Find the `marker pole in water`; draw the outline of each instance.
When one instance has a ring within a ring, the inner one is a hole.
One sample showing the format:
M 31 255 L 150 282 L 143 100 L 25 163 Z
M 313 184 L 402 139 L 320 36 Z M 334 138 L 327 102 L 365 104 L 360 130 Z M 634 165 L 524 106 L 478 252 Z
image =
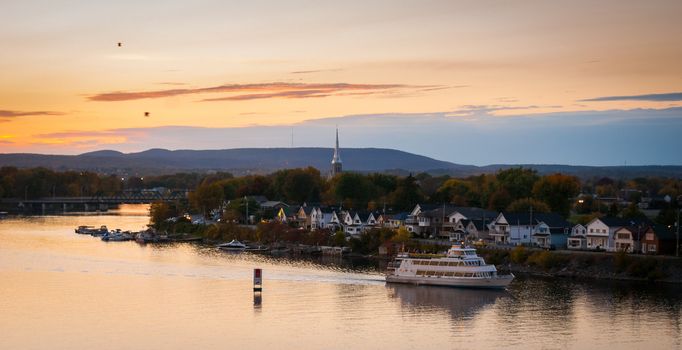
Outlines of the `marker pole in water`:
M 258 268 L 254 268 L 253 287 L 253 291 L 256 292 L 262 292 L 262 269 Z

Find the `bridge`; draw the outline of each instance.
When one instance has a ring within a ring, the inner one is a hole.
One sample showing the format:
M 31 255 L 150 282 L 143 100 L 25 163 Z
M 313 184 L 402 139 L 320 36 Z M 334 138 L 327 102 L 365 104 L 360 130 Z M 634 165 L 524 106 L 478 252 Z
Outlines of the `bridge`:
M 0 199 L 0 205 L 7 210 L 13 210 L 21 212 L 58 212 L 81 211 L 105 211 L 121 204 L 148 204 L 159 201 L 166 202 L 182 201 L 187 200 L 189 191 L 187 190 L 176 190 L 164 192 L 141 190 L 143 191 L 124 191 L 108 196 L 98 195 L 92 196 L 70 197 L 47 197 L 30 199 L 22 198 L 14 198 Z

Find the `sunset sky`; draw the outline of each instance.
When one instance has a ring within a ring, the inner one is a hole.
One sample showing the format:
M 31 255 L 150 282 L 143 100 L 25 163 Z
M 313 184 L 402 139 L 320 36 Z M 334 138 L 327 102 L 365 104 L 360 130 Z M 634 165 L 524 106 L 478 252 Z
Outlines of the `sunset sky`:
M 248 147 L 290 147 L 292 132 L 295 146 L 332 147 L 335 125 L 340 129 L 342 147 L 388 147 L 464 164 L 519 163 L 558 163 L 596 165 L 649 164 L 682 164 L 682 1 L 205 1 L 2 1 L 0 17 L 0 153 L 28 152 L 72 155 L 105 148 L 131 152 L 154 148 L 183 149 L 214 149 Z

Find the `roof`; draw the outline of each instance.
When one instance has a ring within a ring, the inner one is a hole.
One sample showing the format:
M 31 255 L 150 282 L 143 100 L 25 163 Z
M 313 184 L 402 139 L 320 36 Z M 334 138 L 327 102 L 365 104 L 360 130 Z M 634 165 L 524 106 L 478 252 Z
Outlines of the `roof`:
M 486 219 L 489 221 L 493 220 L 499 213 L 492 211 L 476 207 L 454 207 L 454 211 L 450 214 L 454 213 L 455 211 L 458 212 L 469 219 L 475 220 Z
M 281 208 L 284 212 L 284 213 L 287 217 L 291 217 L 296 215 L 298 211 L 296 209 L 286 206 L 288 207 L 281 207 Z
M 610 227 L 619 227 L 628 226 L 629 223 L 625 220 L 621 218 L 615 217 L 602 217 L 597 219 L 599 220 L 607 226 Z
M 401 213 L 386 215 L 386 217 L 390 220 L 400 220 L 404 221 L 408 217 L 409 213 L 405 212 L 401 212 Z
M 259 205 L 264 208 L 273 208 L 277 206 L 283 206 L 288 207 L 289 205 L 283 202 L 279 201 L 267 201 L 259 203 L 261 204 Z
M 657 224 L 654 225 L 650 227 L 653 228 L 655 234 L 658 238 L 660 240 L 675 240 L 677 236 L 675 235 L 677 234 L 667 227 L 663 225 Z
M 302 209 L 306 215 L 307 216 L 309 216 L 314 208 L 315 207 L 303 206 L 298 210 L 300 210 Z
M 558 214 L 554 213 L 532 213 L 532 219 L 533 225 L 539 224 L 540 222 L 544 222 L 549 228 L 570 228 L 571 224 Z M 502 214 L 510 225 L 522 225 L 531 226 L 531 215 L 529 212 L 517 213 L 511 213 L 503 212 Z

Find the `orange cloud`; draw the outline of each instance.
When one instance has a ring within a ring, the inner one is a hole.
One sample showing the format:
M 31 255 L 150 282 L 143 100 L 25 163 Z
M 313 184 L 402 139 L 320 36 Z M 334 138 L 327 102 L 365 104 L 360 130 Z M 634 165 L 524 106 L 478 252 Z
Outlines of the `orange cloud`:
M 87 97 L 92 101 L 123 101 L 154 98 L 161 98 L 185 95 L 209 93 L 239 93 L 261 91 L 265 93 L 240 95 L 222 98 L 206 99 L 201 101 L 244 100 L 263 98 L 279 98 L 283 97 L 292 98 L 315 97 L 324 97 L 347 91 L 382 91 L 433 88 L 438 86 L 416 86 L 401 84 L 361 84 L 339 83 L 294 83 L 275 82 L 271 83 L 249 84 L 229 84 L 211 87 L 188 89 L 170 89 L 164 90 L 131 92 L 121 91 L 97 94 Z
M 0 110 L 0 121 L 7 121 L 9 118 L 13 118 L 27 116 L 52 116 L 63 115 L 64 113 L 57 112 L 51 111 L 26 111 L 4 110 Z

